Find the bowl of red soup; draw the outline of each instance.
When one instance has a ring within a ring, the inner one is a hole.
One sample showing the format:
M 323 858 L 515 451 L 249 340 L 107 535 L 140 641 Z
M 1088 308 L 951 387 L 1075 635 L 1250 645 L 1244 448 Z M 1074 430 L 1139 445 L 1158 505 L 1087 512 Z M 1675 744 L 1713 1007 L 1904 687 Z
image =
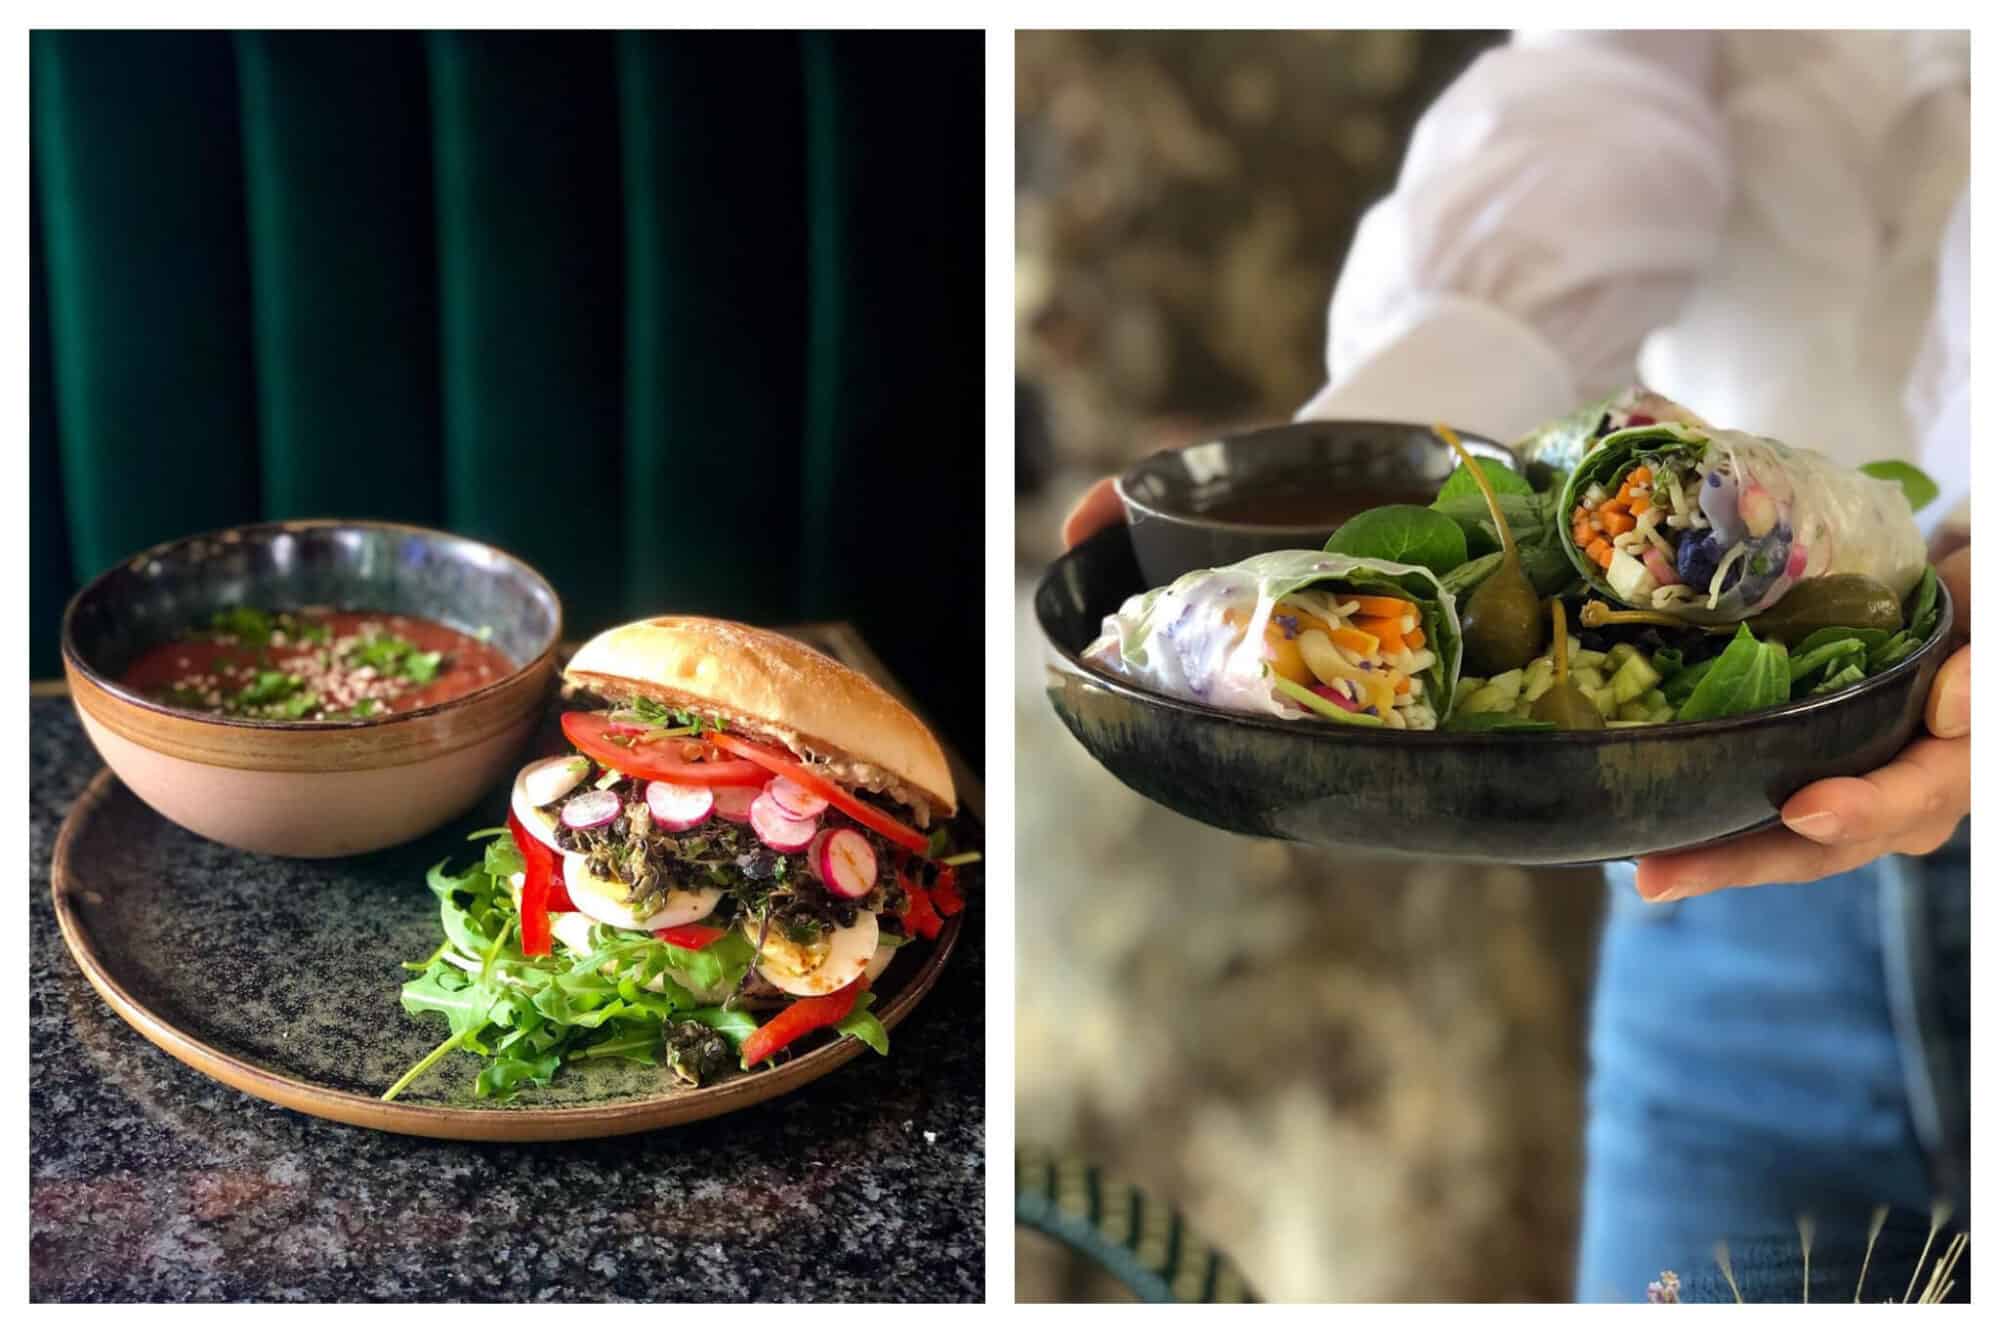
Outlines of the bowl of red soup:
M 65 672 L 81 723 L 104 760 L 135 795 L 189 831 L 245 850 L 296 857 L 331 857 L 372 851 L 418 838 L 468 810 L 481 794 L 506 778 L 538 722 L 552 688 L 562 621 L 559 599 L 545 579 L 520 560 L 486 544 L 441 532 L 385 522 L 316 520 L 250 525 L 169 542 L 137 554 L 91 581 L 68 605 L 61 632 Z

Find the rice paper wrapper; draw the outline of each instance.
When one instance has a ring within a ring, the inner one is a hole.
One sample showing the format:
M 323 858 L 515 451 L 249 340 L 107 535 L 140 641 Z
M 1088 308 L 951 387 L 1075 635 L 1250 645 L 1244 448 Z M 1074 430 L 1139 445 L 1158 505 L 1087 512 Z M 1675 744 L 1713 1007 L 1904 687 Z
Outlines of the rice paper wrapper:
M 1404 597 L 1417 603 L 1422 630 L 1438 661 L 1418 674 L 1441 724 L 1448 716 L 1461 666 L 1462 644 L 1455 601 L 1429 569 L 1394 562 L 1302 550 L 1268 552 L 1225 567 L 1187 572 L 1169 586 L 1134 595 L 1104 620 L 1101 636 L 1083 653 L 1085 662 L 1156 691 L 1228 711 L 1295 719 L 1320 717 L 1276 692 L 1263 662 L 1263 635 L 1278 600 L 1293 592 L 1328 584 L 1355 593 Z
M 1586 405 L 1521 437 L 1510 446 L 1525 467 L 1541 466 L 1560 476 L 1572 472 L 1596 443 L 1614 433 L 1640 425 L 1671 423 L 1706 429 L 1707 423 L 1686 406 L 1637 385 L 1606 398 Z
M 1752 483 L 1765 489 L 1777 504 L 1777 528 L 1790 529 L 1790 542 L 1767 578 L 1746 573 L 1711 606 L 1706 589 L 1695 603 L 1663 606 L 1626 602 L 1604 581 L 1603 572 L 1574 541 L 1565 524 L 1559 536 L 1571 562 L 1593 589 L 1622 604 L 1664 613 L 1695 624 L 1730 624 L 1770 608 L 1799 582 L 1836 573 L 1871 576 L 1905 598 L 1918 582 L 1927 563 L 1926 545 L 1900 485 L 1839 466 L 1818 453 L 1742 432 L 1672 424 L 1627 429 L 1607 437 L 1586 455 L 1562 488 L 1557 513 L 1568 516 L 1593 481 L 1611 491 L 1635 465 L 1654 458 L 1678 456 L 1696 461 L 1703 475 L 1725 459 L 1730 460 L 1739 491 Z

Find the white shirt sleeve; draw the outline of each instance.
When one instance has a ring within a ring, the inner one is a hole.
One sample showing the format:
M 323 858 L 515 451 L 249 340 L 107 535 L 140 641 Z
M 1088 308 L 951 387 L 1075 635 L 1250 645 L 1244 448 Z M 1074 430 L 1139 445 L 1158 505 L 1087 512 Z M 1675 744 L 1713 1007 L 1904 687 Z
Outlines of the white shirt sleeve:
M 1716 250 L 1733 186 L 1727 134 L 1712 97 L 1713 34 L 1671 32 L 1525 35 L 1479 58 L 1421 119 L 1394 190 L 1364 215 L 1333 296 L 1327 343 L 1328 384 L 1299 417 L 1446 421 L 1505 440 L 1633 381 L 1639 343 L 1651 329 L 1670 318 Z
M 1937 289 L 1931 319 L 1911 370 L 1904 401 L 1923 468 L 1940 486 L 1940 497 L 1917 516 L 1927 533 L 1942 522 L 1969 528 L 1970 510 L 1970 187 L 1959 198 L 1941 239 L 1937 265 Z

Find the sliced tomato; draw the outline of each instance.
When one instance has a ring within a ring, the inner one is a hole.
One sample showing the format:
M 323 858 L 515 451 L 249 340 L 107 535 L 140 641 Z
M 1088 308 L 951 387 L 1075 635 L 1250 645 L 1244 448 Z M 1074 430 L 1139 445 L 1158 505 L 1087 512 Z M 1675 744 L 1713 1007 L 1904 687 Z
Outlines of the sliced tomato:
M 695 924 L 684 924 L 660 929 L 654 932 L 657 938 L 664 942 L 684 949 L 697 950 L 703 949 L 722 937 L 727 932 L 720 928 Z
M 785 777 L 824 799 L 850 817 L 898 845 L 921 855 L 928 851 L 929 841 L 925 835 L 859 799 L 809 769 L 790 755 L 736 736 L 718 732 L 709 734 L 707 739 L 717 748 L 761 766 L 768 771 Z
M 837 1024 L 851 1013 L 865 983 L 866 977 L 859 977 L 845 987 L 828 995 L 797 1000 L 752 1033 L 744 1042 L 741 1053 L 743 1068 L 749 1069 L 769 1059 L 788 1045 L 811 1032 Z
M 702 787 L 760 787 L 768 780 L 768 771 L 754 763 L 738 760 L 688 760 L 682 753 L 687 742 L 678 739 L 633 743 L 630 730 L 609 722 L 603 713 L 569 711 L 561 715 L 563 733 L 579 751 L 599 763 L 629 777 Z

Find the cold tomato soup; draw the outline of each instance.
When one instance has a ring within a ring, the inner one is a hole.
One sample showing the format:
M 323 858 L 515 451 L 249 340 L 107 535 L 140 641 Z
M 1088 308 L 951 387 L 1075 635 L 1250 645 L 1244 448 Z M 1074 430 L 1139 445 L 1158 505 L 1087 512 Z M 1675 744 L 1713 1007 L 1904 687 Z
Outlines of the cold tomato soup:
M 278 612 L 238 607 L 215 615 L 209 626 L 145 651 L 119 678 L 126 687 L 161 702 L 225 716 L 281 721 L 351 721 L 410 711 L 468 694 L 510 674 L 515 665 L 487 642 L 426 618 L 373 612 L 318 609 Z

